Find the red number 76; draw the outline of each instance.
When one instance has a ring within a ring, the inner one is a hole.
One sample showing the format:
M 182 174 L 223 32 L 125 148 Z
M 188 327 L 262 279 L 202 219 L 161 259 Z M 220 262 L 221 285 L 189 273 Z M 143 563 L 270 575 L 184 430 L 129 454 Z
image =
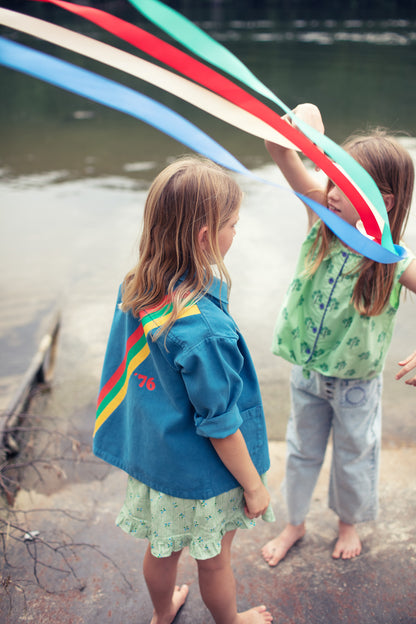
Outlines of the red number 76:
M 147 390 L 152 391 L 155 389 L 155 385 L 154 378 L 148 378 L 146 375 L 135 373 L 139 380 L 139 387 L 143 388 L 144 387 L 148 388 L 147 389 Z

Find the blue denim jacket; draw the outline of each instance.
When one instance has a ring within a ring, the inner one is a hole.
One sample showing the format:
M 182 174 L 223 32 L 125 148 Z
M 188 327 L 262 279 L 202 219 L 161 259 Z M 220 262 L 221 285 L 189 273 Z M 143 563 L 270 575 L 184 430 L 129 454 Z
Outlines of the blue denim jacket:
M 160 325 L 161 311 L 144 312 L 139 319 L 118 309 L 121 298 L 119 294 L 104 361 L 93 446 L 95 455 L 120 468 L 152 488 L 180 498 L 206 499 L 234 488 L 238 483 L 220 460 L 209 439 L 227 437 L 240 429 L 245 439 L 249 452 L 260 475 L 269 469 L 268 442 L 259 384 L 247 346 L 228 310 L 227 287 L 216 278 L 208 293 L 195 304 L 189 305 L 168 333 L 153 341 L 151 337 Z

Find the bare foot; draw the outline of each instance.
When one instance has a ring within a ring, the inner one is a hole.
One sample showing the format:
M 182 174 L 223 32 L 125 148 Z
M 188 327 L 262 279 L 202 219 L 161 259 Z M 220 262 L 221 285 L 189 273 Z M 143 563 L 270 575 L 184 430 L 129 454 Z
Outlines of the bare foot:
M 350 559 L 360 555 L 362 547 L 358 534 L 354 525 L 345 523 L 340 520 L 339 523 L 339 535 L 332 556 L 334 558 Z
M 268 612 L 266 608 L 263 604 L 262 606 L 255 607 L 247 611 L 238 614 L 235 623 L 238 624 L 262 624 L 272 622 L 273 618 L 270 612 Z
M 184 604 L 188 594 L 189 590 L 189 586 L 185 584 L 181 586 L 175 586 L 174 593 L 173 592 L 171 607 L 168 614 L 162 615 L 158 615 L 154 613 L 150 624 L 171 624 L 175 618 L 179 610 Z
M 282 532 L 275 538 L 266 543 L 266 544 L 262 549 L 262 554 L 264 559 L 271 567 L 277 565 L 282 560 L 293 545 L 304 536 L 306 531 L 304 523 L 297 525 L 288 524 Z

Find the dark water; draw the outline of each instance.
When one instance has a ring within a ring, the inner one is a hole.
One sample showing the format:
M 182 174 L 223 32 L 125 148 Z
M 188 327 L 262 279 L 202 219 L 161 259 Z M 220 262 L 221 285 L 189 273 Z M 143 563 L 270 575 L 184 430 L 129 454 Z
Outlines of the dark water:
M 2 405 L 25 368 L 41 334 L 43 321 L 57 303 L 62 307 L 64 318 L 57 372 L 54 410 L 59 411 L 59 392 L 63 403 L 78 402 L 81 411 L 94 399 L 118 281 L 134 261 L 142 207 L 149 183 L 167 162 L 189 150 L 169 137 L 137 120 L 8 69 L 0 68 L 1 97 L 0 102 L 0 253 L 1 271 L 0 330 Z M 415 75 L 416 26 L 409 20 L 381 22 L 293 21 L 289 23 L 274 22 L 261 15 L 247 23 L 238 8 L 227 22 L 200 24 L 234 53 L 291 108 L 301 101 L 314 102 L 321 108 L 328 136 L 339 142 L 355 130 L 380 125 L 408 134 L 403 141 L 416 160 Z M 271 437 L 281 439 L 287 414 L 288 397 L 287 386 L 288 367 L 270 354 L 269 345 L 274 321 L 292 271 L 306 225 L 301 204 L 289 191 L 271 163 L 261 140 L 233 128 L 143 82 L 59 48 L 2 28 L 1 34 L 117 80 L 171 107 L 208 133 L 249 168 L 283 185 L 280 190 L 239 177 L 245 196 L 239 233 L 227 260 L 233 280 L 232 311 L 247 336 L 260 377 Z M 416 346 L 413 299 L 404 304 L 386 369 L 386 434 L 391 443 L 416 438 L 414 390 L 392 381 L 396 361 Z M 113 45 L 123 46 L 93 25 L 72 17 L 65 24 L 63 11 L 50 10 L 55 21 Z M 408 243 L 416 250 L 416 221 L 414 208 L 408 231 Z M 39 3 L 23 3 L 25 12 L 39 15 Z M 137 19 L 130 8 L 118 16 Z M 140 26 L 155 32 L 144 20 L 137 20 Z M 397 421 L 397 404 L 402 418 Z M 48 11 L 41 7 L 46 20 Z

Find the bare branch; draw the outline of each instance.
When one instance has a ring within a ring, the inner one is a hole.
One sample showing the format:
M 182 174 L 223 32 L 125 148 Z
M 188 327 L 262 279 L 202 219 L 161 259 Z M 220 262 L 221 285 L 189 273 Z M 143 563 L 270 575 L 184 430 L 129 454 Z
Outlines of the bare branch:
M 75 564 L 78 559 L 76 553 L 87 549 L 111 563 L 131 591 L 133 587 L 117 563 L 96 545 L 82 542 L 77 542 L 61 527 L 59 522 L 55 523 L 53 537 L 47 529 L 41 534 L 27 526 L 35 513 L 40 527 L 43 518 L 55 514 L 77 523 L 85 522 L 86 518 L 71 510 L 59 508 L 38 508 L 22 509 L 13 507 L 16 493 L 22 486 L 22 476 L 25 482 L 30 475 L 42 483 L 47 485 L 49 473 L 66 480 L 67 476 L 64 466 L 90 465 L 105 468 L 104 475 L 96 478 L 103 478 L 109 471 L 102 462 L 92 456 L 90 446 L 82 443 L 72 435 L 65 435 L 44 424 L 47 419 L 25 413 L 9 433 L 22 437 L 19 457 L 8 458 L 0 464 L 0 489 L 3 493 L 3 505 L 0 498 L 0 583 L 11 610 L 15 600 L 23 600 L 27 605 L 27 592 L 29 587 L 35 587 L 48 594 L 59 594 L 75 590 L 82 591 L 86 584 L 79 578 Z

